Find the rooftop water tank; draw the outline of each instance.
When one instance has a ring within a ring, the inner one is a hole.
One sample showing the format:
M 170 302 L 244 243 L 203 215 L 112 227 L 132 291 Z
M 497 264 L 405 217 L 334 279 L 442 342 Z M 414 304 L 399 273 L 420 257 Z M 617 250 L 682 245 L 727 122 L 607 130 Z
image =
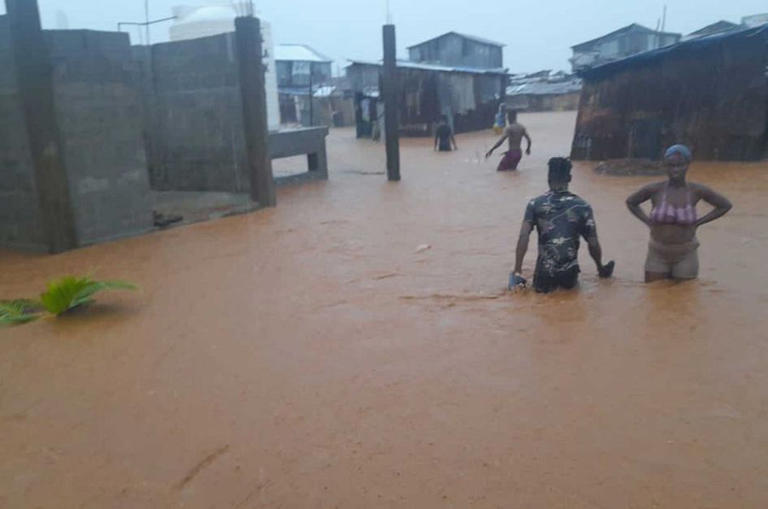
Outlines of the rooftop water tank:
M 235 32 L 235 19 L 238 15 L 248 12 L 244 4 L 240 5 L 229 2 L 210 2 L 206 6 L 177 6 L 173 8 L 174 22 L 170 27 L 170 41 L 179 41 Z M 280 118 L 276 67 L 274 57 L 274 46 L 271 25 L 260 17 L 265 61 L 267 68 L 265 79 L 267 104 L 268 126 L 269 130 L 278 130 L 280 125 Z

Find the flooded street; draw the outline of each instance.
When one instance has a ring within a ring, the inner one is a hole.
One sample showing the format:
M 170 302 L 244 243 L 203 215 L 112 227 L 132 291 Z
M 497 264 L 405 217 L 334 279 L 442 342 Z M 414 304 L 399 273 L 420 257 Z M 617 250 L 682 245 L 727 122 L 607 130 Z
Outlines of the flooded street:
M 106 294 L 87 312 L 0 331 L 0 507 L 17 508 L 451 508 L 760 508 L 768 506 L 768 299 L 766 207 L 768 164 L 694 163 L 688 178 L 710 185 L 734 201 L 732 213 L 700 230 L 701 280 L 683 284 L 642 285 L 648 230 L 627 212 L 623 199 L 639 186 L 659 178 L 597 176 L 586 163 L 575 164 L 573 190 L 593 204 L 605 259 L 618 262 L 614 280 L 600 281 L 583 245 L 581 291 L 545 295 L 504 293 L 522 215 L 529 198 L 546 190 L 546 160 L 569 152 L 575 113 L 520 115 L 533 137 L 533 156 L 524 158 L 518 174 L 495 173 L 496 158 L 482 159 L 495 140 L 490 132 L 457 136 L 459 152 L 437 155 L 426 138 L 402 140 L 402 183 L 386 182 L 383 145 L 355 139 L 353 130 L 335 130 L 329 139 L 330 181 L 279 189 L 278 208 L 184 227 L 55 256 L 0 252 L 0 298 L 33 296 L 51 276 L 86 272 L 103 279 L 127 279 L 142 286 L 139 294 Z M 524 266 L 529 277 L 537 255 L 533 240 Z

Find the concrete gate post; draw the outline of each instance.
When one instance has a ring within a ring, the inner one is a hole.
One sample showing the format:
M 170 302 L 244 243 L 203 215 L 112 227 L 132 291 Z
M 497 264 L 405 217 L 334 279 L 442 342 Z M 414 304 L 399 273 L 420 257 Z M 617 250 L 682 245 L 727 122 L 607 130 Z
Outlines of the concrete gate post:
M 236 39 L 240 86 L 242 98 L 244 134 L 248 160 L 252 199 L 261 206 L 272 207 L 276 205 L 275 186 L 269 149 L 269 140 L 265 83 L 265 69 L 263 61 L 262 39 L 259 19 L 251 16 L 236 18 Z
M 49 250 L 53 254 L 76 248 L 78 244 L 68 178 L 55 108 L 52 67 L 49 50 L 43 35 L 37 2 L 33 0 L 6 0 L 19 93 L 24 114 L 30 151 L 34 167 L 34 177 Z

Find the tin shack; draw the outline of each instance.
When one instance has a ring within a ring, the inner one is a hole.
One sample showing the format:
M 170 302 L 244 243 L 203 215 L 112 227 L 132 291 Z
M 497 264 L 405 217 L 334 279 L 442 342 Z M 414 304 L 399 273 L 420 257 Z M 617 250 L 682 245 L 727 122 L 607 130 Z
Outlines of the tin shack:
M 504 69 L 484 69 L 446 66 L 398 60 L 400 121 L 401 131 L 404 135 L 421 136 L 431 136 L 433 126 L 440 121 L 441 115 L 446 115 L 457 133 L 486 129 L 490 128 L 500 103 L 503 99 L 508 78 Z M 369 125 L 381 118 L 383 109 L 379 101 L 379 85 L 382 67 L 378 62 L 352 61 L 346 69 L 347 76 L 355 95 L 356 108 L 358 112 L 358 137 L 368 136 L 371 130 Z
M 503 101 L 507 82 L 507 75 L 503 65 L 503 44 L 477 37 L 452 31 L 409 47 L 409 60 L 398 61 L 400 88 L 400 123 L 402 135 L 430 135 L 435 124 L 445 114 L 457 133 L 490 128 L 499 105 Z M 381 130 L 374 127 L 382 123 L 383 107 L 379 99 L 379 87 L 382 68 L 378 62 L 352 61 L 345 71 L 356 97 L 358 137 L 373 135 L 374 139 Z
M 666 146 L 676 143 L 686 143 L 694 150 L 697 158 L 708 160 L 757 160 L 768 156 L 768 24 L 696 38 L 582 71 L 583 87 L 572 150 L 572 158 L 580 160 L 601 160 L 631 158 L 659 159 Z

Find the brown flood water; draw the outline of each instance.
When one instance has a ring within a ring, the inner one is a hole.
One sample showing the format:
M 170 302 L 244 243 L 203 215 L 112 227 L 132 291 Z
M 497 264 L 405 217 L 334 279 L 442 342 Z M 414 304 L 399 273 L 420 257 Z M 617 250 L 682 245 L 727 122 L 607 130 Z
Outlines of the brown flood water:
M 526 200 L 546 189 L 545 159 L 568 152 L 574 113 L 522 116 L 534 139 L 534 157 L 524 159 L 519 174 L 498 174 L 481 156 L 494 140 L 490 133 L 458 136 L 459 153 L 434 154 L 427 139 L 403 141 L 403 182 L 390 185 L 382 174 L 383 146 L 355 140 L 350 130 L 335 131 L 330 139 L 331 181 L 280 190 L 278 209 L 180 228 L 53 257 L 0 252 L 0 297 L 25 296 L 38 290 L 49 277 L 71 272 L 131 280 L 143 286 L 140 294 L 106 294 L 87 313 L 0 331 L 0 507 L 17 508 L 469 508 L 762 508 L 768 506 L 768 235 L 765 199 L 768 194 L 768 167 L 764 164 L 695 164 L 690 176 L 725 193 L 736 205 L 731 214 L 701 230 L 701 280 L 687 284 L 641 284 L 647 233 L 622 205 L 628 192 L 653 178 L 596 177 L 587 164 L 576 167 L 573 189 L 593 203 L 606 256 L 617 260 L 616 279 L 599 282 L 583 247 L 581 291 L 547 296 L 503 293 Z M 525 263 L 529 272 L 535 259 L 535 241 Z

